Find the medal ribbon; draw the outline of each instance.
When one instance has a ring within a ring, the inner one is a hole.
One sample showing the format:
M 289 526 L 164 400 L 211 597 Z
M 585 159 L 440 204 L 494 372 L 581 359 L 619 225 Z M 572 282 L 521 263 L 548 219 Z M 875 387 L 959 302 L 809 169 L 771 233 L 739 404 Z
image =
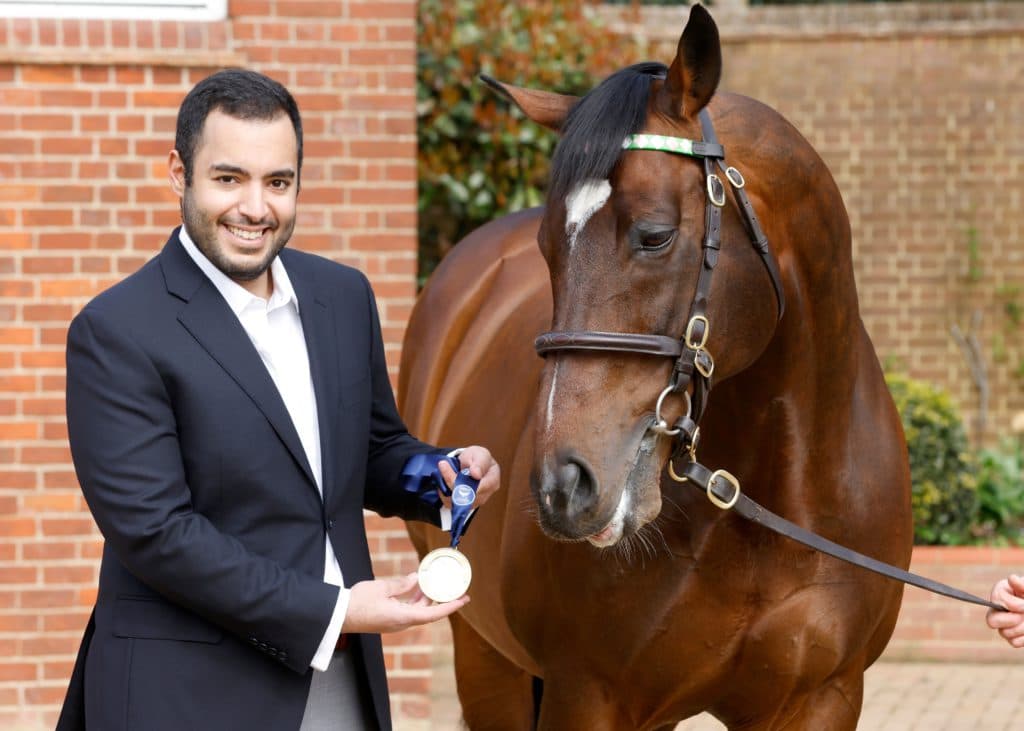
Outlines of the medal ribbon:
M 451 528 L 451 547 L 456 549 L 476 510 L 471 507 L 475 499 L 479 481 L 469 476 L 469 468 L 462 469 L 458 459 L 442 453 L 416 454 L 409 459 L 403 469 L 403 489 L 418 496 L 423 501 L 439 509 L 444 505 L 438 490 L 451 498 L 452 523 Z M 438 462 L 446 461 L 457 474 L 452 489 L 447 487 L 438 467 Z

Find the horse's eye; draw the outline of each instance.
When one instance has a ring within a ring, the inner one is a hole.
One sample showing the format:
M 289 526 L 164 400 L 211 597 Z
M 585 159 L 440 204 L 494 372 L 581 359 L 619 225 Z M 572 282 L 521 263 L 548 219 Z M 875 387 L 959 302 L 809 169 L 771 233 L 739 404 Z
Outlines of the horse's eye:
M 641 235 L 639 243 L 642 248 L 646 250 L 657 250 L 668 246 L 674 240 L 676 233 L 675 229 L 653 232 L 646 232 Z

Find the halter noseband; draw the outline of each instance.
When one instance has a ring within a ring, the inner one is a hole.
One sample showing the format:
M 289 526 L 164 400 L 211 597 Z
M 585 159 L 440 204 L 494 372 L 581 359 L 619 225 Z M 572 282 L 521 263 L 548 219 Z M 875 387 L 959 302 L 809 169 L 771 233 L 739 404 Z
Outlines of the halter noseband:
M 744 177 L 735 167 L 726 166 L 724 148 L 718 142 L 707 109 L 698 113 L 704 139 L 700 140 L 649 134 L 628 135 L 622 143 L 622 150 L 653 150 L 703 159 L 708 199 L 705 210 L 705 235 L 703 241 L 703 261 L 684 336 L 679 340 L 665 335 L 584 331 L 553 331 L 542 334 L 535 341 L 535 349 L 541 356 L 560 350 L 613 351 L 673 358 L 676 362 L 669 383 L 658 400 L 653 431 L 670 436 L 680 435 L 681 446 L 693 453 L 699 433 L 697 425 L 702 415 L 714 367 L 713 359 L 705 347 L 709 333 L 709 322 L 706 314 L 712 274 L 721 248 L 721 212 L 726 202 L 725 186 L 714 170 L 716 163 L 732 187 L 753 244 L 768 272 L 776 295 L 779 320 L 783 315 L 785 303 L 778 267 L 744 188 Z M 692 380 L 694 387 L 686 414 L 671 429 L 661 415 L 661 404 L 668 393 L 685 390 Z

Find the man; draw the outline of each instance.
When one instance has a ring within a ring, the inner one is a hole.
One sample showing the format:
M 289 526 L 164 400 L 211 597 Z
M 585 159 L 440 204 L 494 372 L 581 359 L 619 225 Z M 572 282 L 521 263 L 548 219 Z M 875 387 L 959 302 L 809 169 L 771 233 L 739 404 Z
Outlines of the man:
M 70 325 L 67 356 L 67 410 L 70 445 L 80 485 L 105 540 L 97 603 L 80 650 L 58 728 L 106 731 L 283 731 L 391 727 L 380 634 L 440 619 L 463 607 L 468 597 L 434 606 L 416 590 L 416 576 L 374 581 L 362 516 L 364 506 L 383 514 L 442 523 L 439 511 L 402 487 L 402 469 L 413 455 L 439 452 L 409 436 L 397 413 L 387 373 L 375 302 L 365 277 L 350 268 L 285 247 L 295 223 L 302 158 L 302 120 L 285 87 L 257 73 L 230 69 L 199 82 L 183 101 L 169 163 L 171 186 L 180 199 L 183 221 L 158 256 L 130 277 L 94 299 Z M 484 447 L 468 447 L 457 458 L 480 481 L 477 506 L 499 487 L 499 468 Z M 445 462 L 438 470 L 450 485 L 456 474 Z
M 993 586 L 990 599 L 994 603 L 999 603 L 1009 611 L 1003 612 L 993 609 L 987 611 L 986 620 L 989 627 L 998 630 L 999 634 L 1014 648 L 1024 647 L 1024 577 L 1011 573 L 1007 578 L 1002 579 Z

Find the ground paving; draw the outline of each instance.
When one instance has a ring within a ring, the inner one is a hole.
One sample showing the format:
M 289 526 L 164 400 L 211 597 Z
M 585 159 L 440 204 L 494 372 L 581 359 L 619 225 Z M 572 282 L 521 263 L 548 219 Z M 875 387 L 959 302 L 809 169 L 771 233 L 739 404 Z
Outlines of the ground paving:
M 927 663 L 890 662 L 884 659 L 869 669 L 865 677 L 865 700 L 858 731 L 997 731 L 1019 731 L 1024 728 L 1024 650 L 1018 662 L 1011 664 Z M 396 731 L 454 731 L 463 728 L 454 688 L 450 645 L 439 641 L 434 656 L 434 676 L 431 721 L 396 725 Z M 675 731 L 722 731 L 725 727 L 710 716 L 702 715 L 681 723 Z

